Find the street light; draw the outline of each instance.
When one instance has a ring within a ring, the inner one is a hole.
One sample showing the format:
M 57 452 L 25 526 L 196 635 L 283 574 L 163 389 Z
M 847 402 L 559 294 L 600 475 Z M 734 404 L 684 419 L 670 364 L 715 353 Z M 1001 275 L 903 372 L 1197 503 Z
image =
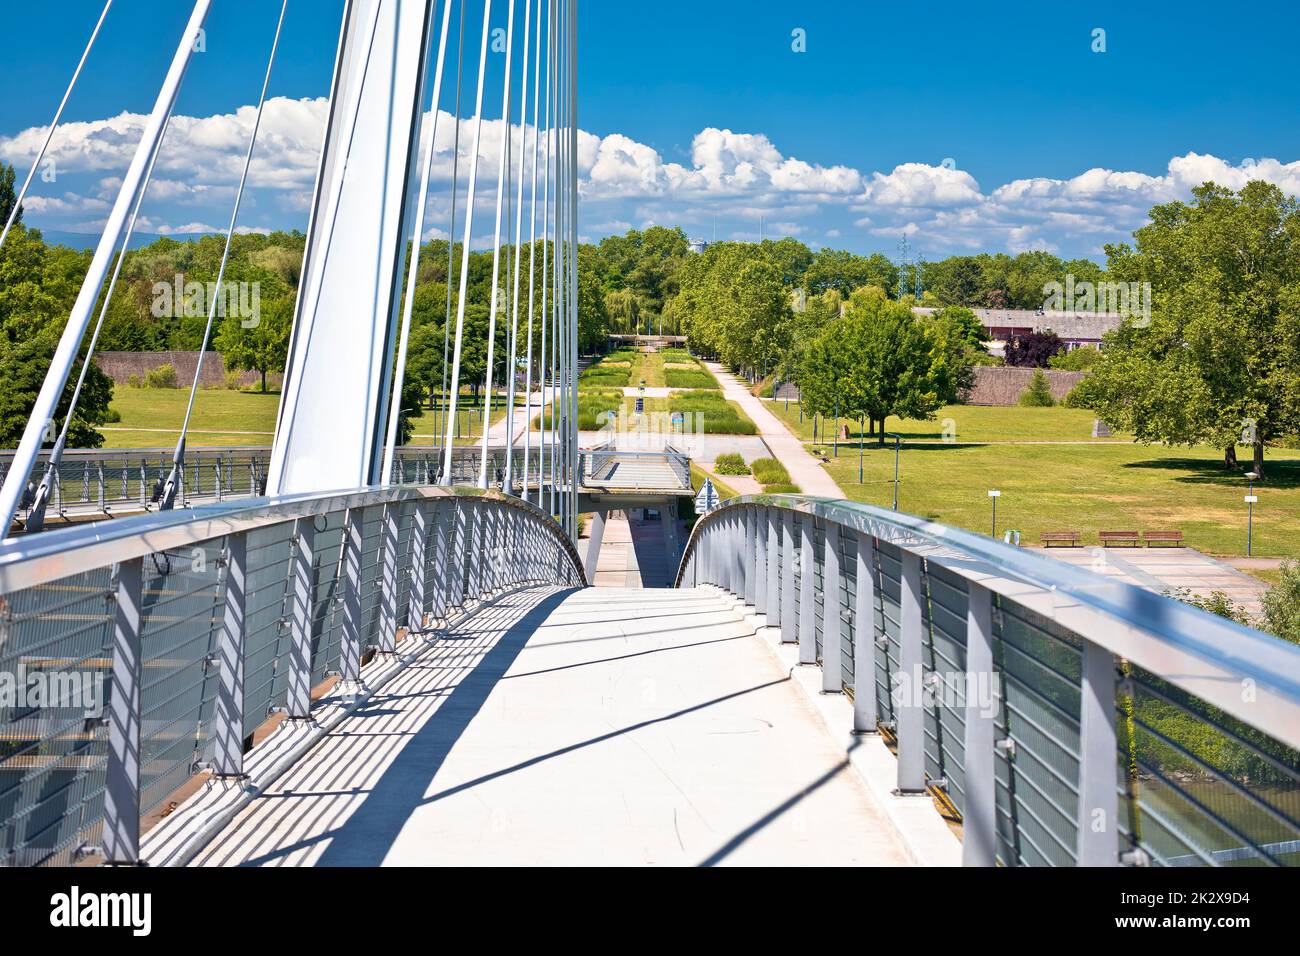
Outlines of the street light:
M 1250 471 L 1245 475 L 1249 480 L 1250 484 L 1248 493 L 1244 499 L 1248 506 L 1248 523 L 1247 556 L 1252 556 L 1253 518 L 1253 505 L 1258 501 L 1258 497 L 1253 493 L 1253 483 L 1260 477 L 1258 472 L 1254 471 Z
M 992 536 L 996 539 L 996 513 L 997 501 L 1001 494 L 1001 490 L 988 490 L 988 496 L 991 500 L 992 506 Z
M 859 485 L 863 484 L 863 453 L 865 442 L 865 416 L 860 418 L 858 441 L 859 449 Z
M 892 437 L 895 441 L 895 472 L 893 492 L 893 510 L 898 511 L 899 470 L 899 455 L 901 439 L 901 435 L 893 433 L 884 433 L 885 437 Z

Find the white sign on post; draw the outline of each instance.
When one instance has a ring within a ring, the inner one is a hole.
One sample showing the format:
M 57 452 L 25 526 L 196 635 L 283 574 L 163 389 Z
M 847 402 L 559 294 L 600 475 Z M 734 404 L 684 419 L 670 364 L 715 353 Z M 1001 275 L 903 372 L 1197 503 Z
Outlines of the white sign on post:
M 716 509 L 720 504 L 720 498 L 710 478 L 706 478 L 704 483 L 695 499 L 695 510 L 697 515 L 702 516 L 707 514 Z

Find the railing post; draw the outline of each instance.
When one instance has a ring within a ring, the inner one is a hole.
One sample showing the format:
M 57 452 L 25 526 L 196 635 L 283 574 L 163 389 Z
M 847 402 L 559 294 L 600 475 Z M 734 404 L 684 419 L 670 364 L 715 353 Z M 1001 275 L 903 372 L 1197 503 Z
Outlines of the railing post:
M 225 777 L 243 776 L 245 624 L 247 551 L 246 533 L 229 534 L 226 541 L 224 565 L 224 611 L 217 656 L 219 681 L 209 759 L 214 774 Z
M 1116 728 L 1116 670 L 1114 655 L 1085 638 L 1082 651 L 1080 729 L 1079 796 L 1077 818 L 1078 831 L 1077 866 L 1113 866 L 1118 864 L 1118 766 Z
M 765 606 L 766 622 L 769 627 L 780 627 L 781 593 L 780 587 L 781 577 L 781 535 L 780 512 L 775 508 L 769 506 L 764 509 L 767 529 L 765 544 L 765 557 L 766 579 Z
M 427 506 L 424 501 L 416 501 L 413 506 L 410 546 L 408 608 L 406 625 L 409 632 L 423 631 L 425 627 L 427 606 L 426 589 L 426 572 L 432 552 L 432 547 Z
M 397 592 L 398 576 L 397 567 L 400 513 L 400 504 L 390 503 L 384 506 L 382 519 L 381 570 L 381 588 L 378 639 L 379 650 L 383 653 L 395 652 L 396 640 L 398 596 Z
M 922 598 L 921 558 L 908 550 L 902 550 L 901 562 L 902 574 L 901 588 L 899 677 L 894 708 L 896 714 L 898 791 L 902 793 L 922 793 L 925 788 L 924 765 L 924 736 Z
M 442 566 L 446 569 L 447 581 L 446 589 L 450 607 L 463 608 L 465 601 L 466 573 L 466 563 L 469 559 L 468 525 L 469 521 L 468 508 L 463 501 L 453 498 L 450 505 L 451 512 L 448 518 L 448 534 L 449 548 L 447 562 Z
M 815 664 L 817 660 L 816 649 L 815 588 L 815 529 L 813 515 L 800 515 L 801 552 L 800 557 L 800 599 L 797 632 L 799 664 Z
M 363 535 L 360 513 L 352 508 L 346 512 L 341 544 L 341 599 L 343 613 L 341 627 L 340 677 L 343 682 L 355 683 L 360 681 L 361 638 L 360 633 Z
M 857 535 L 856 584 L 854 600 L 854 688 L 853 731 L 860 734 L 878 732 L 878 720 L 875 666 L 875 543 L 873 535 L 860 530 Z
M 783 643 L 793 643 L 797 637 L 796 604 L 794 574 L 795 548 L 794 544 L 795 522 L 795 512 L 783 509 L 782 514 L 781 608 L 781 639 Z
M 843 684 L 842 673 L 842 635 L 841 572 L 840 527 L 834 520 L 827 520 L 825 536 L 823 566 L 823 624 L 822 651 L 823 693 L 841 693 Z
M 768 524 L 766 508 L 760 506 L 754 508 L 754 528 L 753 551 L 755 578 L 755 612 L 761 614 L 766 614 L 769 603 L 768 578 L 768 565 L 766 544 L 768 536 Z
M 757 512 L 755 508 L 747 506 L 744 511 L 744 536 L 741 554 L 744 567 L 744 600 L 747 605 L 757 605 L 757 549 L 756 545 L 757 529 Z
M 448 561 L 449 547 L 448 537 L 454 516 L 454 504 L 438 498 L 434 505 L 433 530 L 433 572 L 432 616 L 437 620 L 445 622 L 450 599 L 451 576 L 448 570 Z
M 288 685 L 288 716 L 293 719 L 307 719 L 310 714 L 312 617 L 314 576 L 314 527 L 311 518 L 300 518 L 295 521 L 295 542 L 291 579 L 292 599 L 290 610 L 291 643 L 290 652 L 290 669 Z
M 966 670 L 963 757 L 965 803 L 962 814 L 963 834 L 962 862 L 964 866 L 994 866 L 996 862 L 996 819 L 995 726 L 997 689 L 994 680 L 993 638 L 991 612 L 991 592 L 972 581 L 969 585 L 966 643 Z
M 139 863 L 140 817 L 141 713 L 143 560 L 138 558 L 119 563 L 116 576 L 115 611 L 109 715 L 109 749 L 106 769 L 102 850 L 106 863 L 116 865 L 135 865 Z

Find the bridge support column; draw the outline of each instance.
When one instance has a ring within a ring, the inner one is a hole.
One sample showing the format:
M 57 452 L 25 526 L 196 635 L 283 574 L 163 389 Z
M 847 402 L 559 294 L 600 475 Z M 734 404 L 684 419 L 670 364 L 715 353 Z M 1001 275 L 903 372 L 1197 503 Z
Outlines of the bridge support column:
M 991 593 L 985 588 L 972 582 L 969 587 L 966 645 L 966 672 L 968 677 L 965 691 L 963 758 L 965 805 L 963 809 L 962 861 L 964 866 L 992 867 L 996 865 L 995 693 L 991 609 Z M 986 690 L 989 696 L 981 700 Z
M 899 793 L 923 793 L 925 789 L 924 760 L 923 651 L 921 558 L 917 555 L 903 549 L 901 560 L 902 574 L 901 593 L 899 670 L 902 681 L 893 703 L 896 717 L 898 789 Z
M 675 501 L 670 501 L 661 511 L 661 517 L 663 524 L 663 533 L 667 567 L 670 577 L 674 574 L 674 568 L 678 563 L 680 559 L 677 530 L 677 505 Z
M 744 530 L 743 546 L 741 553 L 744 569 L 744 601 L 750 606 L 756 605 L 757 599 L 757 525 L 758 513 L 753 507 L 746 507 L 743 514 Z
M 815 592 L 816 543 L 814 520 L 812 515 L 800 515 L 800 582 L 799 609 L 797 629 L 799 663 L 808 665 L 817 663 L 816 641 Z
M 823 566 L 823 587 L 822 688 L 824 693 L 840 693 L 842 689 L 842 654 L 841 639 L 845 609 L 841 596 L 841 571 L 840 526 L 832 521 L 827 521 L 825 535 Z
M 796 600 L 795 583 L 795 513 L 785 509 L 781 514 L 782 528 L 781 593 L 781 615 L 780 619 L 781 639 L 783 643 L 793 643 L 797 638 Z
M 214 774 L 223 777 L 243 777 L 244 701 L 244 679 L 247 546 L 245 532 L 227 536 L 225 548 L 223 623 L 218 646 L 219 683 L 208 759 Z
M 593 514 L 587 549 L 584 561 L 584 571 L 589 584 L 594 584 L 602 545 L 607 515 L 607 511 L 597 511 Z
M 1080 751 L 1077 822 L 1078 840 L 1076 864 L 1080 866 L 1113 866 L 1118 864 L 1118 765 L 1116 731 L 1116 669 L 1114 655 L 1090 641 L 1083 640 L 1080 727 Z
M 109 746 L 106 770 L 103 825 L 101 847 L 106 863 L 113 865 L 135 865 L 139 863 L 140 815 L 141 713 L 143 560 L 138 558 L 120 563 L 116 573 L 115 614 L 109 711 Z
M 291 719 L 307 719 L 310 714 L 312 620 L 314 580 L 314 527 L 311 519 L 299 519 L 295 522 L 294 553 L 290 567 L 290 670 L 288 680 L 288 714 Z
M 360 634 L 361 608 L 362 555 L 363 543 L 361 512 L 350 508 L 346 513 L 341 546 L 342 593 L 341 597 L 342 611 L 340 669 L 340 678 L 342 682 L 355 683 L 360 681 L 361 638 Z
M 853 732 L 858 733 L 877 733 L 878 729 L 875 664 L 876 643 L 875 618 L 875 540 L 870 534 L 859 532 L 857 539 L 856 587 L 854 601 L 854 689 Z

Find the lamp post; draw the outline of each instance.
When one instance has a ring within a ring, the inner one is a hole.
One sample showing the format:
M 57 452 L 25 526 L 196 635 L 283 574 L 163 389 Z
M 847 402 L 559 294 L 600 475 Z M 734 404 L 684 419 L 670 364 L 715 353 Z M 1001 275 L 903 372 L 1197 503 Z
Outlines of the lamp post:
M 1253 482 L 1259 478 L 1259 474 L 1255 471 L 1245 473 L 1250 483 L 1248 493 L 1244 499 L 1248 506 L 1248 521 L 1247 554 L 1248 557 L 1252 555 L 1253 521 L 1253 505 L 1258 501 L 1258 497 L 1253 493 Z
M 895 473 L 893 485 L 893 510 L 898 511 L 899 470 L 899 455 L 901 440 L 901 435 L 893 433 L 882 433 L 887 437 L 892 437 L 895 441 Z
M 859 484 L 863 484 L 863 453 L 865 442 L 865 417 L 860 417 L 858 442 L 859 448 Z
M 839 423 L 839 403 L 837 398 L 835 409 L 834 424 L 833 446 L 834 452 L 834 457 L 838 458 L 838 445 Z
M 991 500 L 992 506 L 992 537 L 996 538 L 996 530 L 997 526 L 996 519 L 996 511 L 997 501 L 1001 494 L 1001 490 L 988 490 L 988 496 Z

